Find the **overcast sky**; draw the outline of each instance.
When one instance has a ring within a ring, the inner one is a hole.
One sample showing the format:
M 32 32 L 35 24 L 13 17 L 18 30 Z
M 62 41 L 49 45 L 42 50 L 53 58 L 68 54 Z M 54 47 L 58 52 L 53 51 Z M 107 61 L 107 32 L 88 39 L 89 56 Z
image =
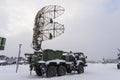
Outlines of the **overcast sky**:
M 32 40 L 33 33 L 34 21 L 35 16 L 39 10 L 43 7 L 47 5 L 60 5 L 64 7 L 65 8 L 65 12 L 62 16 L 61 15 L 57 21 L 65 26 L 65 33 L 58 37 L 51 40 L 45 41 L 43 43 L 42 48 L 45 49 L 51 49 L 68 51 L 79 52 L 84 52 L 88 57 L 88 59 L 92 60 L 96 59 L 97 60 L 104 58 L 117 58 L 117 48 L 120 48 L 120 0 L 0 0 L 0 36 L 8 38 L 7 39 L 6 46 L 4 51 L 0 51 L 0 55 L 2 54 L 8 56 L 17 56 L 18 52 L 18 45 L 23 43 L 22 48 L 22 56 L 26 53 L 33 53 L 34 50 L 30 47 Z

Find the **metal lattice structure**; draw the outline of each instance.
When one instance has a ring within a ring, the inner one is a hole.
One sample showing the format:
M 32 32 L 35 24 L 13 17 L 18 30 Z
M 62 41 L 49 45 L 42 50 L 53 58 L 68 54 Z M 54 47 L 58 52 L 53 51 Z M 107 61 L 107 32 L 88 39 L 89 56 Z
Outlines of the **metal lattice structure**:
M 59 22 L 54 22 L 53 20 L 58 17 L 62 15 L 64 12 L 65 11 L 63 7 L 56 5 L 51 5 L 43 7 L 41 10 L 39 10 L 35 18 L 35 22 L 33 30 L 33 43 L 32 41 L 33 45 L 33 49 L 37 51 L 39 51 L 41 48 L 42 41 L 49 40 L 54 38 L 62 34 L 63 32 L 64 34 L 64 25 L 57 23 Z

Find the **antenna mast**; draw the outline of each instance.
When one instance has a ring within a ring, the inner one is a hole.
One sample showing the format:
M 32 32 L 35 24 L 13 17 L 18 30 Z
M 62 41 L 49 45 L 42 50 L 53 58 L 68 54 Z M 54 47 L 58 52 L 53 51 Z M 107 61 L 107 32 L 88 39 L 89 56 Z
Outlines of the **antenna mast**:
M 57 23 L 59 22 L 54 22 L 53 20 L 58 17 L 62 15 L 64 12 L 65 11 L 63 7 L 56 5 L 51 5 L 43 7 L 41 10 L 39 10 L 35 18 L 35 22 L 33 30 L 33 39 L 32 43 L 33 45 L 33 49 L 37 51 L 41 50 L 42 52 L 42 50 L 41 46 L 43 41 L 50 40 L 62 34 L 63 32 L 64 34 L 64 25 Z

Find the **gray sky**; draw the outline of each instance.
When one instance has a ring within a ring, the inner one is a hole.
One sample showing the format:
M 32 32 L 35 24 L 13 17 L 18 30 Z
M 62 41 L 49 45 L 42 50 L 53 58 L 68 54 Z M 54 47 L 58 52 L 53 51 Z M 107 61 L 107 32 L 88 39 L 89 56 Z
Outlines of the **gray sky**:
M 117 49 L 115 48 L 120 48 L 120 20 L 120 0 L 0 0 L 0 36 L 6 37 L 7 41 L 6 46 L 4 51 L 0 51 L 0 54 L 3 54 L 9 56 L 17 56 L 18 52 L 18 44 L 23 44 L 22 49 L 22 56 L 27 52 L 31 53 L 34 51 L 33 50 L 30 46 L 32 41 L 34 22 L 35 15 L 37 14 L 38 10 L 47 5 L 60 5 L 64 7 L 65 9 L 65 13 L 56 20 L 58 22 L 65 25 L 65 33 L 58 37 L 53 39 L 53 40 L 44 41 L 42 47 L 44 49 L 51 49 L 78 52 L 78 51 L 83 52 L 88 56 L 88 59 L 97 60 L 104 58 L 117 58 Z

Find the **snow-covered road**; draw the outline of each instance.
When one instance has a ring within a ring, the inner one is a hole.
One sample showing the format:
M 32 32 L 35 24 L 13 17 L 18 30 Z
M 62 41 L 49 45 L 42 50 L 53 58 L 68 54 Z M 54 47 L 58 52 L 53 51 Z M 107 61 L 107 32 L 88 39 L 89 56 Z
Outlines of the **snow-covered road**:
M 120 69 L 119 71 L 116 67 L 117 64 L 88 64 L 88 67 L 85 68 L 85 73 L 81 74 L 68 74 L 64 76 L 59 77 L 47 78 L 43 77 L 45 78 L 38 77 L 35 73 L 36 72 L 32 72 L 32 76 L 31 74 L 30 76 L 29 69 L 28 65 L 20 65 L 18 72 L 17 74 L 15 71 L 16 66 L 15 65 L 1 66 L 0 67 L 0 80 L 120 80 Z

